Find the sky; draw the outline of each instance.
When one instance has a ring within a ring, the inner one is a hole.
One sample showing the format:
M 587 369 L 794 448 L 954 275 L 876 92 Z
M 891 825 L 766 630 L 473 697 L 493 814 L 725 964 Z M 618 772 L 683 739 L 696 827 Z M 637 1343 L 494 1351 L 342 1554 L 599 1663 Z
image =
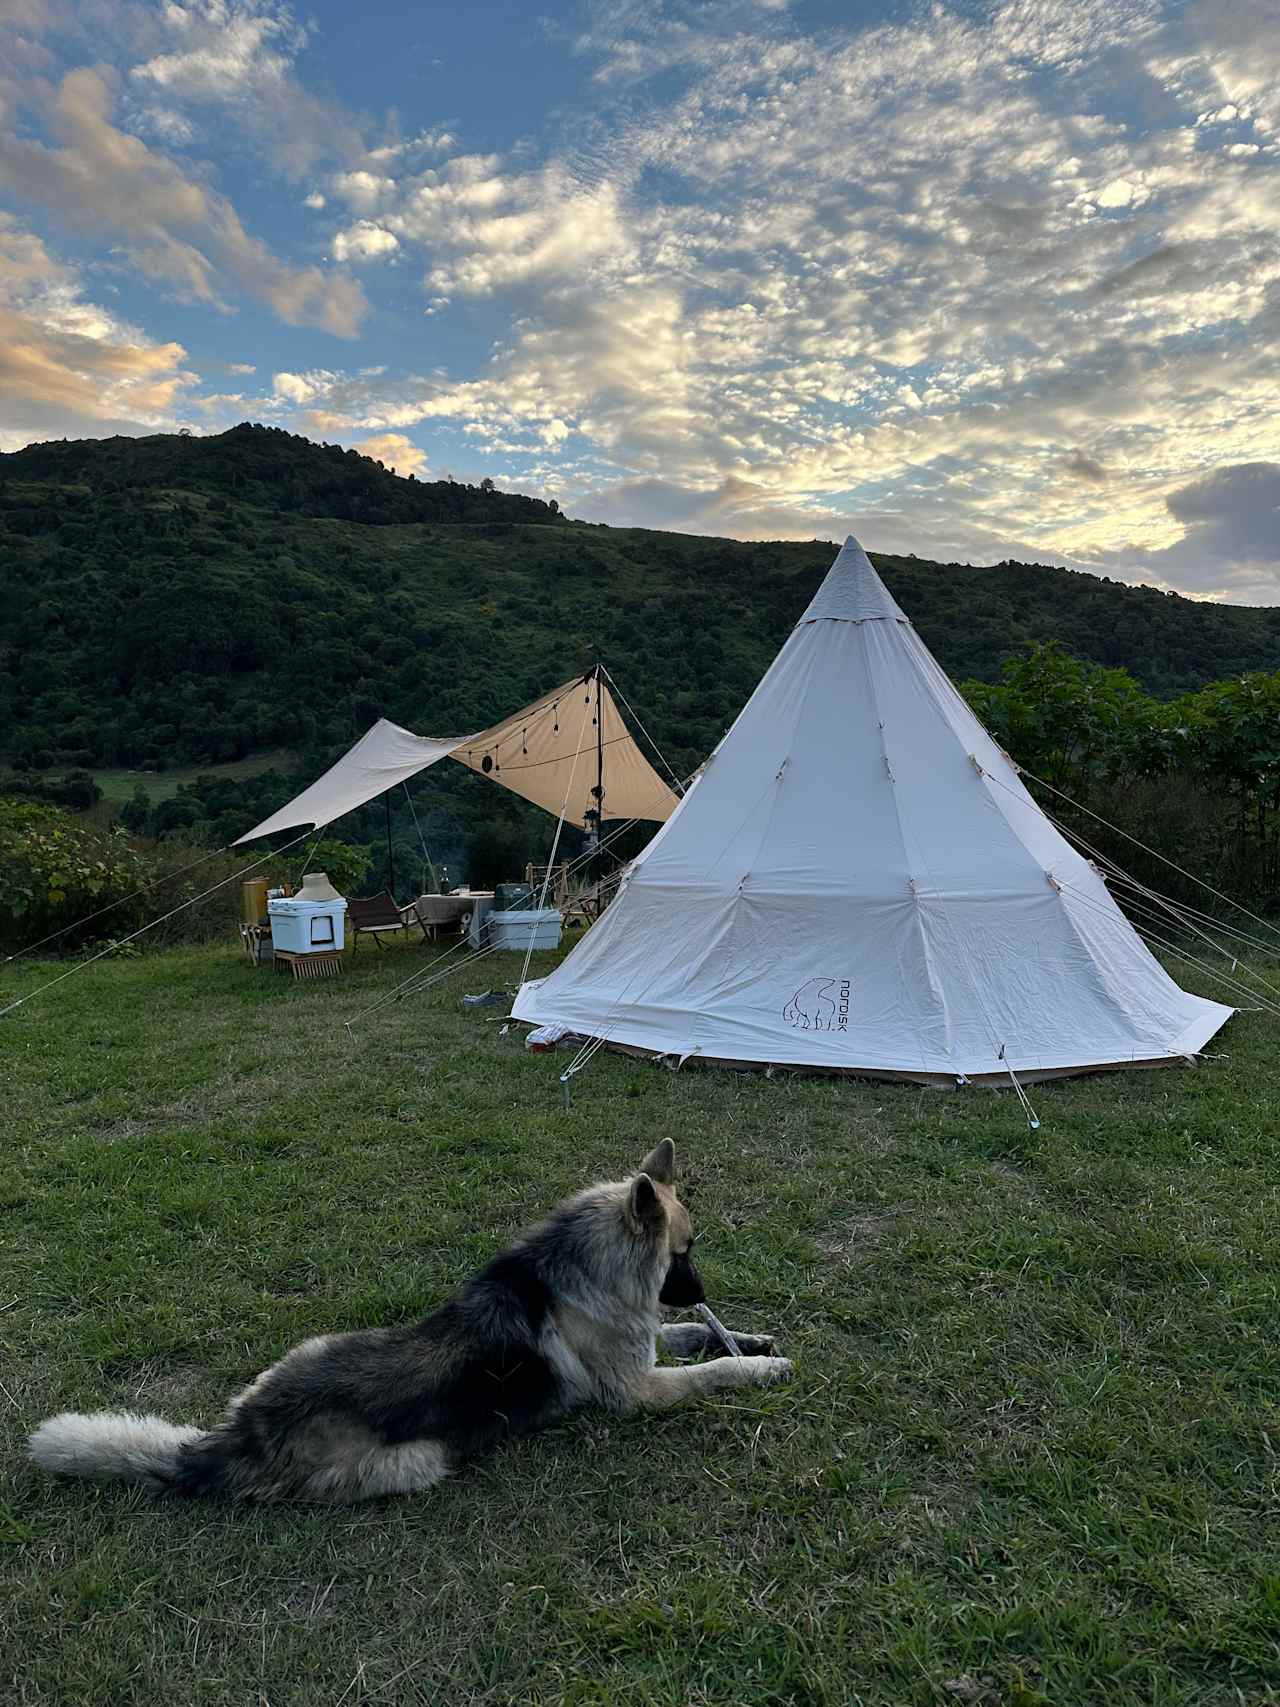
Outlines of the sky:
M 586 519 L 750 539 L 859 537 L 867 548 L 961 562 L 1049 561 L 1230 602 L 1280 604 L 1280 9 L 1275 0 L 616 0 L 468 0 L 468 5 L 325 0 L 306 10 L 260 0 L 0 0 L 0 450 L 48 438 L 220 430 L 247 418 L 367 451 L 404 476 L 480 480 L 547 497 Z

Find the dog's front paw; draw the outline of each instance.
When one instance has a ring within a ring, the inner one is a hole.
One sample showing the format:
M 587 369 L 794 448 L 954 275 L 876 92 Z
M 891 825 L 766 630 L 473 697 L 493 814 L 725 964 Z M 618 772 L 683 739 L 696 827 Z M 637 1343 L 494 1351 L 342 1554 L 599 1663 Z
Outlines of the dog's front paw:
M 740 1353 L 745 1356 L 773 1356 L 776 1349 L 776 1338 L 773 1334 L 761 1335 L 734 1333 L 733 1337 Z
M 752 1378 L 763 1383 L 775 1383 L 790 1379 L 793 1373 L 793 1364 L 789 1359 L 772 1356 L 755 1356 L 748 1360 L 752 1366 Z

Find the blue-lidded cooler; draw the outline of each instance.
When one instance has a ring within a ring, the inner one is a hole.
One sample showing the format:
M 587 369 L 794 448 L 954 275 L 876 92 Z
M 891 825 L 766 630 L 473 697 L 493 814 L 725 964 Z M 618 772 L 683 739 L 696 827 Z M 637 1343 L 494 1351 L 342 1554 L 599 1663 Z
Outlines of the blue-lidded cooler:
M 267 909 L 271 925 L 273 949 L 302 954 L 339 951 L 344 947 L 346 900 L 340 897 L 330 900 L 308 900 L 295 897 L 270 898 Z

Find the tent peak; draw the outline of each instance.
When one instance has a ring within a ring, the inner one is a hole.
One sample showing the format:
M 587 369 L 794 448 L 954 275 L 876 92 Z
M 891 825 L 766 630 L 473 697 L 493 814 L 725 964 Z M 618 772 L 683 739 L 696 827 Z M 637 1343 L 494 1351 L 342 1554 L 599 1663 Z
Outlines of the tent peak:
M 890 594 L 855 537 L 849 535 L 813 599 L 801 618 L 798 626 L 824 619 L 852 621 L 879 620 L 907 622 L 907 618 Z

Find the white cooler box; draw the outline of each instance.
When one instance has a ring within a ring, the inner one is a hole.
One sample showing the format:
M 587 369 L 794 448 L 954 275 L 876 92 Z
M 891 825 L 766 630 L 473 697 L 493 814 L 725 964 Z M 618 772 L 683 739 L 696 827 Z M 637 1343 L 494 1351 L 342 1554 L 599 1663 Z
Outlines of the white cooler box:
M 489 912 L 485 921 L 489 946 L 501 949 L 517 950 L 558 948 L 560 942 L 562 917 L 556 909 L 501 911 Z
M 273 950 L 304 954 L 340 950 L 344 947 L 346 900 L 341 898 L 325 901 L 314 901 L 295 898 L 274 898 L 269 900 L 267 910 L 271 925 Z

